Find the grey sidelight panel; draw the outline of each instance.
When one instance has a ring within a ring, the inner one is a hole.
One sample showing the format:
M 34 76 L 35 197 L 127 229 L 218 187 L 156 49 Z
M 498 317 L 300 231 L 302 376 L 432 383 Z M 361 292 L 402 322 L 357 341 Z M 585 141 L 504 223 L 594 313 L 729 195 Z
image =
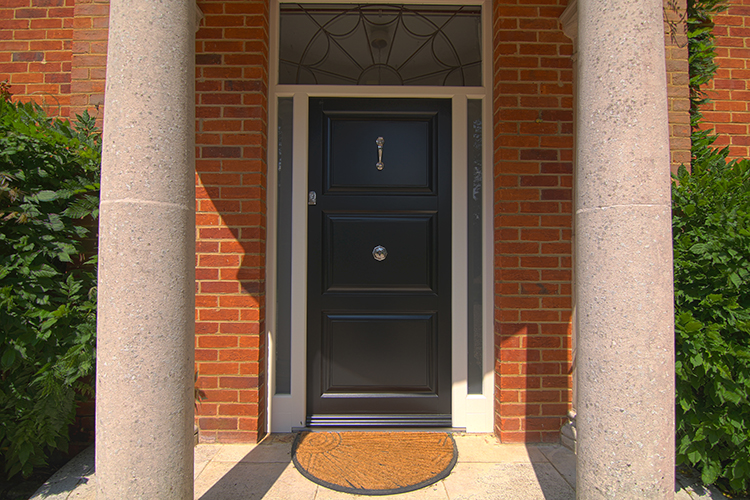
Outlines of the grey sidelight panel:
M 276 226 L 277 238 L 276 292 L 275 371 L 275 394 L 291 394 L 291 271 L 292 225 L 292 138 L 293 98 L 278 98 L 278 137 L 277 222 Z
M 468 355 L 468 394 L 482 394 L 483 364 L 483 259 L 482 228 L 483 224 L 482 207 L 482 99 L 468 99 L 468 106 L 468 219 Z

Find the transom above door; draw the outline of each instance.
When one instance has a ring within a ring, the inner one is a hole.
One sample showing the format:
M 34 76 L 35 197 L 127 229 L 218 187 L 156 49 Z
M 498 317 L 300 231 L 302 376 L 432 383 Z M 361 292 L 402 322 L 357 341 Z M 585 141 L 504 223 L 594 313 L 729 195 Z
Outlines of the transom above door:
M 280 8 L 279 67 L 278 80 L 280 84 L 367 85 L 482 86 L 482 64 L 481 5 L 341 4 L 297 3 L 281 3 Z

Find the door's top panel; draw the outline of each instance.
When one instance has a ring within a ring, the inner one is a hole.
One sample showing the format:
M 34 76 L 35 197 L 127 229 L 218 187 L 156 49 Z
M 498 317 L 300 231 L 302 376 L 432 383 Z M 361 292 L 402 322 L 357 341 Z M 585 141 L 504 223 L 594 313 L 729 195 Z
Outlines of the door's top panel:
M 432 194 L 436 172 L 433 150 L 433 126 L 434 116 L 361 116 L 327 114 L 327 136 L 324 145 L 324 184 L 326 193 L 353 193 L 374 192 L 379 193 L 392 192 Z

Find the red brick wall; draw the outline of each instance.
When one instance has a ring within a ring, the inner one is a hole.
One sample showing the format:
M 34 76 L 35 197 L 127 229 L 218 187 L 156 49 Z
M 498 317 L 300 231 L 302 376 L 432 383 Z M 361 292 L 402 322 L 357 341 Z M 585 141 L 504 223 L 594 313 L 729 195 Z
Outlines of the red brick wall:
M 196 410 L 203 442 L 254 442 L 266 432 L 266 349 L 264 320 L 265 298 L 267 90 L 268 84 L 268 2 L 263 0 L 247 1 L 212 0 L 198 2 L 205 16 L 197 35 L 196 54 L 196 179 L 197 185 L 196 362 L 199 375 L 198 384 L 206 397 Z
M 73 117 L 86 109 L 101 121 L 103 110 L 95 108 L 103 103 L 108 15 L 108 0 L 5 0 L 0 6 L 0 81 L 8 80 L 11 84 L 10 91 L 19 100 L 34 100 L 43 105 L 50 116 Z
M 494 138 L 495 274 L 496 432 L 503 441 L 555 441 L 570 402 L 572 271 L 573 104 L 571 42 L 560 30 L 558 19 L 568 0 L 496 0 L 493 5 L 494 43 Z M 203 0 L 198 3 L 205 15 L 197 34 L 196 53 L 196 366 L 199 374 L 198 385 L 205 397 L 196 410 L 202 441 L 253 442 L 266 432 L 265 292 L 267 91 L 268 81 L 268 2 L 264 0 Z M 36 99 L 63 116 L 94 108 L 103 102 L 108 0 L 5 0 L 0 9 L 0 79 L 10 79 L 12 92 L 24 99 Z M 666 33 L 672 159 L 674 166 L 686 160 L 689 149 L 686 98 L 687 66 L 683 35 Z M 745 14 L 734 7 L 723 22 L 736 27 Z M 727 53 L 727 57 L 744 57 L 742 52 Z
M 48 113 L 53 116 L 67 116 L 69 111 L 69 100 L 71 76 L 71 54 L 74 0 L 3 0 L 0 4 L 0 81 L 9 80 L 11 93 L 24 101 L 33 99 L 44 106 Z
M 572 43 L 562 32 L 558 19 L 568 0 L 494 0 L 494 57 L 495 291 L 495 346 L 496 354 L 495 431 L 502 441 L 556 441 L 571 400 L 572 259 L 573 129 Z M 689 160 L 690 142 L 689 137 L 687 48 L 681 16 L 685 8 L 684 0 L 673 10 L 665 0 L 666 51 L 671 155 L 673 169 Z
M 750 78 L 750 0 L 729 0 L 727 10 L 715 16 L 716 56 L 715 62 L 720 66 L 713 81 L 705 87 L 712 102 L 704 107 L 704 128 L 713 128 L 718 137 L 715 146 L 729 147 L 730 158 L 746 158 L 750 157 L 750 90 L 747 82 Z
M 196 411 L 203 441 L 234 442 L 254 442 L 266 432 L 264 304 L 265 300 L 266 149 L 268 60 L 268 2 L 263 0 L 207 0 L 198 3 L 205 15 L 197 34 L 196 53 L 196 239 L 196 367 L 200 375 L 197 383 L 205 396 Z M 52 115 L 73 116 L 87 110 L 101 120 L 103 115 L 109 0 L 5 0 L 0 6 L 0 80 L 8 79 L 16 99 L 33 99 L 44 104 Z
M 496 353 L 495 432 L 503 442 L 556 441 L 570 402 L 570 325 L 572 302 L 572 260 L 571 256 L 573 120 L 571 41 L 562 33 L 558 20 L 566 1 L 495 0 L 494 5 L 494 57 L 495 291 L 495 347 Z

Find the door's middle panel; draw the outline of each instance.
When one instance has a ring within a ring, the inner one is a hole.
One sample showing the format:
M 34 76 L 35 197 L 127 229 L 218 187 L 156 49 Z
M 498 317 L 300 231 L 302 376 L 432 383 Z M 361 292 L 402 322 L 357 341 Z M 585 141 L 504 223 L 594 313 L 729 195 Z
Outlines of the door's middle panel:
M 378 213 L 336 214 L 324 213 L 323 257 L 326 271 L 323 282 L 323 292 L 369 292 L 373 291 L 394 292 L 437 292 L 436 265 L 437 260 L 436 225 L 437 214 L 433 212 L 416 213 Z

